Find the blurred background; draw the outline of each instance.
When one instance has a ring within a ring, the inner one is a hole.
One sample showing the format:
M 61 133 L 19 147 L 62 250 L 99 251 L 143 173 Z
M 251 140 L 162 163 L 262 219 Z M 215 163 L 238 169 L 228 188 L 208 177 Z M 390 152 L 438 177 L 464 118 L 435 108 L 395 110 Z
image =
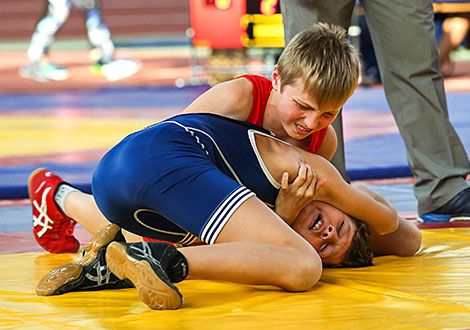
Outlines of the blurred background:
M 97 56 L 88 42 L 84 16 L 80 9 L 72 7 L 69 17 L 57 33 L 48 54 L 54 63 L 69 69 L 70 79 L 57 83 L 39 84 L 20 78 L 17 71 L 28 62 L 26 53 L 32 34 L 45 9 L 45 1 L 31 0 L 1 0 L 0 5 L 0 92 L 32 92 L 40 90 L 72 89 L 122 85 L 135 86 L 163 85 L 180 87 L 190 85 L 214 84 L 241 74 L 251 73 L 269 76 L 284 44 L 282 20 L 278 1 L 251 0 L 243 1 L 219 0 L 182 0 L 166 1 L 162 0 L 144 1 L 102 0 L 102 15 L 108 27 L 117 50 L 117 57 L 136 59 L 142 63 L 142 70 L 123 81 L 109 82 L 90 72 L 90 64 Z M 442 60 L 444 74 L 450 78 L 470 75 L 470 59 L 468 25 L 470 8 L 467 2 L 436 2 L 436 37 L 442 46 L 446 58 Z M 378 73 L 366 21 L 358 4 L 350 31 L 352 42 L 361 49 L 364 70 L 363 86 L 380 84 L 380 77 Z

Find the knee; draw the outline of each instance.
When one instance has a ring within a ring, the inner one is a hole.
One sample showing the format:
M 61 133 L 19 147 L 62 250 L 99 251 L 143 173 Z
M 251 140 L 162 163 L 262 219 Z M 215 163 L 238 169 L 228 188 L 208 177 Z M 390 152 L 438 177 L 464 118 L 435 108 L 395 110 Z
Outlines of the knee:
M 283 279 L 283 283 L 281 285 L 282 288 L 287 291 L 305 291 L 311 289 L 320 279 L 322 271 L 322 263 L 320 258 L 317 253 L 308 253 L 300 254 L 295 266 L 286 275 Z

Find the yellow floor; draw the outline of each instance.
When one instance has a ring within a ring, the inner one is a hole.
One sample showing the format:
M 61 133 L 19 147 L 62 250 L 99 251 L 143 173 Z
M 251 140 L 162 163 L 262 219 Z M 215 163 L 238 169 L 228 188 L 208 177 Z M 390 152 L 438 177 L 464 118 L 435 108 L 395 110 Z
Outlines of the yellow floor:
M 408 258 L 390 257 L 375 258 L 375 266 L 362 269 L 326 269 L 322 281 L 309 292 L 301 293 L 287 293 L 268 287 L 257 287 L 209 281 L 188 281 L 177 284 L 184 296 L 184 303 L 181 309 L 176 311 L 154 311 L 147 308 L 138 298 L 134 289 L 69 293 L 61 296 L 39 297 L 35 295 L 35 286 L 38 280 L 51 269 L 61 264 L 76 259 L 80 255 L 35 253 L 0 255 L 0 327 L 15 329 L 242 329 L 447 329 L 470 328 L 470 228 L 423 230 L 424 241 L 422 250 L 417 256 Z

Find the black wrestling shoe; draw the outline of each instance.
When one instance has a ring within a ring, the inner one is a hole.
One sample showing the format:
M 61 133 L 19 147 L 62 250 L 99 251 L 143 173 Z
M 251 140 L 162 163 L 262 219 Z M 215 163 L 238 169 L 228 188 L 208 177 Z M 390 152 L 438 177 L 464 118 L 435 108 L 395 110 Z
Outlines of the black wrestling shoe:
M 455 196 L 449 201 L 441 207 L 432 212 L 424 214 L 419 215 L 418 221 L 423 222 L 443 222 L 466 221 L 470 221 L 470 187 L 463 190 Z
M 112 289 L 129 288 L 133 287 L 132 283 L 128 280 L 122 280 L 117 277 L 111 272 L 106 263 L 105 257 L 107 245 L 114 240 L 124 240 L 119 227 L 113 223 L 99 230 L 90 240 L 85 246 L 83 256 L 79 261 L 62 265 L 49 272 L 39 282 L 36 288 L 36 293 L 40 296 L 59 295 L 67 292 L 78 291 L 94 291 L 106 289 Z
M 177 309 L 181 307 L 183 298 L 177 287 L 172 284 L 178 282 L 186 278 L 188 270 L 188 266 L 186 258 L 172 245 L 164 242 L 149 242 L 129 243 L 111 242 L 107 249 L 106 256 L 107 264 L 113 273 L 117 275 L 120 279 L 130 279 L 136 288 L 140 299 L 152 309 Z

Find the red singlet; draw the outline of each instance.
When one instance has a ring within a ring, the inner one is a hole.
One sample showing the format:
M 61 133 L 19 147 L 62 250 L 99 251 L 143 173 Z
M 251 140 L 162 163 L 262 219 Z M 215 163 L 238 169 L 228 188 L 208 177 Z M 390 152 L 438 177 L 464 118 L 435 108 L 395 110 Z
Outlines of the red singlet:
M 244 75 L 237 78 L 246 78 L 252 83 L 253 87 L 253 103 L 251 111 L 249 116 L 246 121 L 257 125 L 262 126 L 265 111 L 268 98 L 272 89 L 272 81 L 261 76 L 255 75 Z M 312 153 L 317 153 L 323 141 L 327 131 L 327 126 L 319 131 L 315 132 L 311 134 L 311 142 L 307 150 Z

